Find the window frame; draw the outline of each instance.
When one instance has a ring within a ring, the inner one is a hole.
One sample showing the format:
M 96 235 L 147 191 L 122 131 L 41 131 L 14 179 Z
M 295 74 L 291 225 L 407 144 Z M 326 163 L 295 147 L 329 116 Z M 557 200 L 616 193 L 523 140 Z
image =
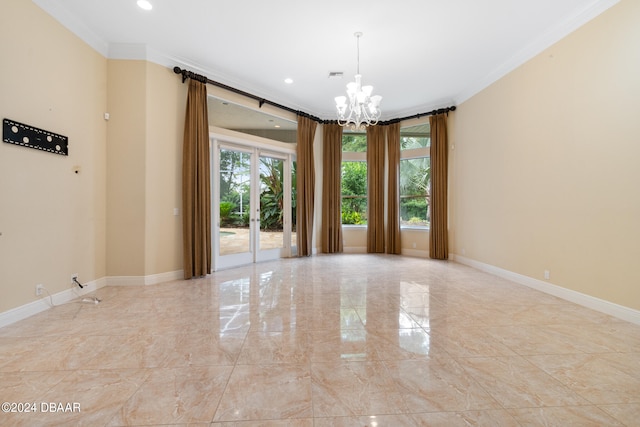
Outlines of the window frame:
M 430 134 L 423 136 L 429 138 L 429 143 L 424 147 L 405 149 L 400 148 L 400 155 L 399 174 L 402 160 L 410 160 L 415 159 L 428 158 L 430 164 Z M 400 229 L 430 231 L 430 225 L 420 225 L 402 224 L 402 220 L 399 213 Z M 399 181 L 398 186 L 398 192 L 400 200 L 402 199 L 401 190 Z M 401 127 L 400 133 L 400 137 L 406 136 L 408 135 L 403 135 L 403 130 Z M 430 203 L 427 207 L 427 214 L 430 207 Z M 409 129 L 412 127 L 407 127 L 405 129 Z
M 426 158 L 430 159 L 430 134 L 420 135 L 418 136 L 429 138 L 428 144 L 424 147 L 405 149 L 400 148 L 400 161 L 407 160 Z M 342 151 L 342 163 L 347 162 L 362 162 L 367 163 L 367 152 L 365 151 L 356 152 L 352 151 Z M 403 224 L 399 217 L 401 230 L 405 229 L 410 230 L 429 231 L 431 225 L 419 225 Z M 366 228 L 368 224 L 341 224 L 342 227 L 353 228 Z M 403 135 L 403 130 L 410 129 L 414 126 L 410 126 L 400 130 L 400 137 L 415 136 L 415 134 L 407 135 Z M 347 134 L 357 134 L 361 135 L 364 133 L 356 132 L 350 132 Z M 367 200 L 367 211 L 368 209 L 368 193 L 364 198 Z M 343 197 L 341 194 L 341 213 Z M 398 188 L 398 194 L 400 194 L 400 188 Z M 427 209 L 429 209 L 429 205 L 427 205 Z M 343 132 L 343 139 L 345 135 Z
M 366 164 L 368 169 L 367 158 L 367 150 L 355 152 L 356 151 L 342 151 L 341 168 L 342 171 L 342 164 L 345 162 L 362 162 Z M 363 224 L 345 224 L 341 222 L 342 227 L 353 228 L 365 228 L 369 225 L 367 223 Z M 364 135 L 366 140 L 366 133 L 358 132 L 343 132 L 343 141 L 342 139 L 343 148 L 344 150 L 344 137 L 347 135 Z M 366 200 L 367 210 L 367 221 L 368 219 L 368 194 L 365 195 L 358 198 L 363 198 Z M 342 208 L 343 204 L 342 202 L 344 197 L 341 193 L 341 220 L 342 222 Z

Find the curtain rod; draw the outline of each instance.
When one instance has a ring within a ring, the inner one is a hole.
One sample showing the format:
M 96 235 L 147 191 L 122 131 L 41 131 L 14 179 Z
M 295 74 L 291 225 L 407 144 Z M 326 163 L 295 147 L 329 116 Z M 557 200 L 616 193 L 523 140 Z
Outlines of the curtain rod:
M 433 110 L 428 112 L 420 113 L 409 116 L 394 119 L 386 121 L 380 122 L 377 124 L 383 125 L 387 125 L 407 120 L 421 118 L 421 117 L 430 116 L 441 114 L 448 114 L 448 113 L 456 110 L 457 106 L 452 106 Z
M 326 124 L 337 123 L 337 120 L 324 120 L 309 114 L 268 100 L 210 79 L 206 77 L 176 66 L 173 68 L 174 74 L 182 74 L 182 84 L 189 78 L 207 84 L 219 87 L 226 90 L 255 100 L 259 102 L 259 109 L 265 104 L 267 104 L 278 108 L 310 119 L 322 124 Z M 423 113 L 420 113 L 410 116 L 379 122 L 380 125 L 387 125 L 411 119 L 440 114 L 447 114 L 451 111 L 455 111 L 457 106 L 452 106 Z
M 203 83 L 212 85 L 257 101 L 259 102 L 259 109 L 265 104 L 271 105 L 280 109 L 309 118 L 317 122 L 321 122 L 323 121 L 319 118 L 298 110 L 295 110 L 291 108 L 257 96 L 210 79 L 205 76 L 194 73 L 194 72 L 183 69 L 181 69 L 177 66 L 173 68 L 174 73 L 182 75 L 182 82 L 184 83 L 188 77 L 189 78 Z

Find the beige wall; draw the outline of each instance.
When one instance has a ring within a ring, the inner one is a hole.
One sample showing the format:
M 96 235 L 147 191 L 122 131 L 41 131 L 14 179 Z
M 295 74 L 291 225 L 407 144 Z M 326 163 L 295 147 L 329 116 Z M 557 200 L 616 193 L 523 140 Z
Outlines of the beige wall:
M 8 0 L 0 5 L 0 57 L 12 59 L 0 68 L 0 116 L 64 135 L 69 138 L 69 156 L 61 156 L 4 143 L 0 144 L 0 304 L 0 313 L 35 301 L 35 285 L 41 282 L 52 295 L 72 288 L 69 277 L 77 272 L 81 282 L 87 283 L 109 276 L 143 276 L 176 271 L 182 268 L 180 181 L 182 133 L 186 100 L 186 86 L 170 69 L 144 61 L 107 60 L 31 2 Z M 174 216 L 174 207 L 180 208 L 180 215 Z M 109 112 L 111 120 L 105 121 L 104 112 Z
M 69 153 L 67 157 L 0 142 L 0 271 L 0 312 L 26 304 L 36 299 L 34 292 L 36 284 L 41 283 L 53 294 L 71 288 L 70 276 L 77 272 L 81 281 L 86 282 L 105 277 L 106 155 L 106 124 L 103 118 L 106 107 L 107 61 L 31 2 L 20 0 L 3 0 L 0 6 L 0 48 L 0 116 L 67 136 L 69 140 Z M 78 175 L 73 172 L 75 165 L 80 167 Z
M 429 245 L 429 231 L 425 229 L 413 229 L 407 228 L 401 230 L 401 251 L 403 255 L 422 257 L 428 257 Z M 345 252 L 356 252 L 366 252 L 367 248 L 367 228 L 363 226 L 343 226 L 343 239 Z
M 182 142 L 187 86 L 168 68 L 144 61 L 120 60 L 109 60 L 108 106 L 111 117 L 108 126 L 108 205 L 107 272 L 108 276 L 145 276 L 176 271 L 182 269 L 182 219 L 181 192 Z M 179 208 L 179 216 L 174 216 L 174 208 Z
M 640 255 L 640 169 L 637 162 L 640 157 L 640 1 L 624 0 L 458 107 L 451 120 L 451 203 L 450 223 L 451 251 L 477 261 L 541 280 L 545 269 L 550 271 L 550 283 L 635 309 L 640 309 L 640 270 L 637 266 Z
M 151 63 L 147 63 L 147 109 L 146 124 L 147 128 L 146 183 L 146 207 L 145 211 L 146 243 L 145 275 L 164 273 L 181 270 L 183 265 L 182 226 L 182 149 L 185 114 L 188 84 L 182 84 L 182 80 L 170 69 Z M 174 208 L 178 208 L 179 216 L 173 215 Z
M 351 252 L 366 252 L 367 244 L 367 228 L 364 226 L 343 226 L 343 239 L 344 251 L 348 253 Z
M 147 139 L 146 118 L 147 113 L 146 90 L 146 61 L 108 60 L 108 109 L 110 116 L 108 124 L 107 181 L 107 276 L 143 276 L 145 272 L 145 249 L 146 143 Z
M 625 0 L 460 106 L 451 117 L 451 211 L 450 232 L 452 253 L 541 280 L 544 269 L 551 270 L 551 283 L 640 310 L 640 270 L 634 267 L 640 251 L 640 206 L 638 148 L 640 97 L 640 4 L 633 0 Z M 181 215 L 173 216 L 173 207 L 181 208 L 179 181 L 186 86 L 171 70 L 143 61 L 106 60 L 29 1 L 5 0 L 0 4 L 0 57 L 11 59 L 0 67 L 0 115 L 70 137 L 70 155 L 65 157 L 0 143 L 0 313 L 35 300 L 34 285 L 42 282 L 52 294 L 70 288 L 70 274 L 78 272 L 83 283 L 109 276 L 147 276 L 181 269 Z M 414 237 L 421 250 L 428 248 L 428 233 L 403 232 L 403 249 L 411 249 Z M 321 156 L 321 126 L 315 140 L 316 153 Z M 321 189 L 321 160 L 317 161 L 318 185 Z M 321 224 L 318 210 L 315 224 L 316 236 Z M 112 115 L 108 123 L 102 118 L 105 111 Z M 317 190 L 316 203 L 320 207 L 321 194 Z
M 413 254 L 418 254 L 421 256 L 428 257 L 429 245 L 429 230 L 407 229 L 403 229 L 401 232 L 401 243 L 402 253 Z

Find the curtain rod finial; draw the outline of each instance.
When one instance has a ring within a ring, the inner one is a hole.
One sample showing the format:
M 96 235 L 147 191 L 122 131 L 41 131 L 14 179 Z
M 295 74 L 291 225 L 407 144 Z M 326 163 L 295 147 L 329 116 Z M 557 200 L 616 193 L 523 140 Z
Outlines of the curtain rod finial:
M 188 77 L 188 72 L 189 71 L 180 69 L 177 65 L 173 69 L 173 70 L 175 74 L 182 74 L 182 83 L 184 83 Z

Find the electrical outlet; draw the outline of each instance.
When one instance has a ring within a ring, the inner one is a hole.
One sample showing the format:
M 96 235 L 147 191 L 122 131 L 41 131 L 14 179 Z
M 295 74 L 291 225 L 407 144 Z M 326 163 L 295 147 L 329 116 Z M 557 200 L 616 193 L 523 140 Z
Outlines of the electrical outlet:
M 71 277 L 71 283 L 73 286 L 77 286 L 77 284 L 76 282 L 78 278 L 78 273 L 73 273 Z
M 549 280 L 550 278 L 550 271 L 548 270 L 544 270 L 544 278 L 545 280 Z
M 43 291 L 44 286 L 41 284 L 37 284 L 35 287 L 35 295 L 37 296 L 41 296 Z

